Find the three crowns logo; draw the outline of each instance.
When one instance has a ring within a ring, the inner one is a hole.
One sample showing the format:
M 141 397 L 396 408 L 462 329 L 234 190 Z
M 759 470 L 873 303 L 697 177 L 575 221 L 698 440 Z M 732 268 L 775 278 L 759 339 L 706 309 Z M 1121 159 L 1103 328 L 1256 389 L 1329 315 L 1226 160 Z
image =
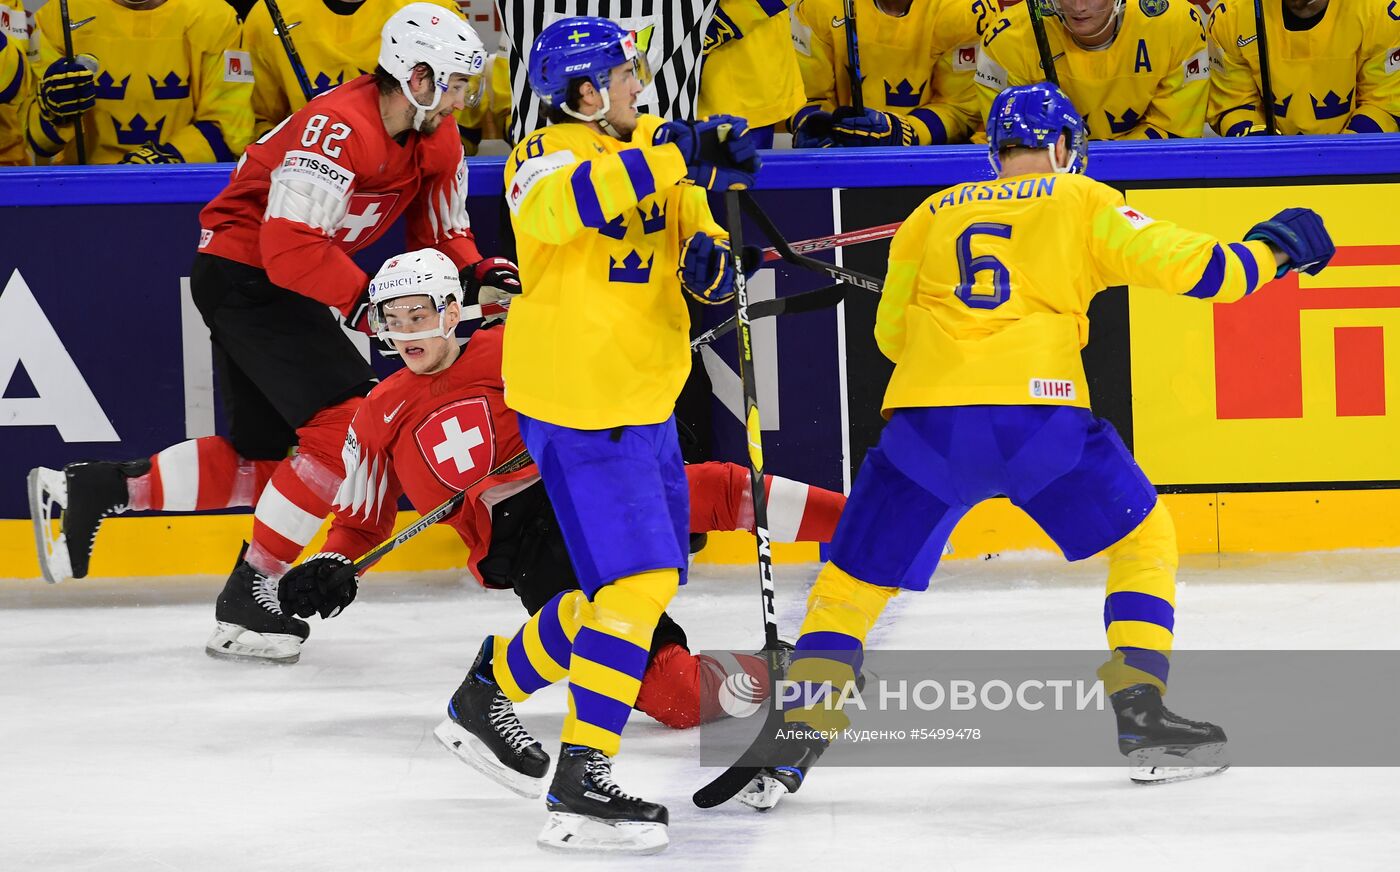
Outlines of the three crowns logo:
M 620 264 L 613 258 L 609 256 L 609 281 L 619 283 L 625 283 L 644 284 L 648 282 L 654 259 L 654 255 L 644 263 L 636 250 L 632 250 L 624 258 Z
M 886 100 L 886 106 L 893 108 L 914 108 L 920 105 L 927 82 L 921 83 L 916 89 L 907 79 L 903 79 L 893 88 L 887 80 L 884 81 Z

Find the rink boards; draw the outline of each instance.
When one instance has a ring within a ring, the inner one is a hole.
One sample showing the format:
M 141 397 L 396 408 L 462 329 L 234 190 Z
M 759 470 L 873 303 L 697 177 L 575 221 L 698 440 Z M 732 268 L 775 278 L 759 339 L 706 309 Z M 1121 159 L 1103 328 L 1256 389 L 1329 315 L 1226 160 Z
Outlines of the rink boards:
M 1096 299 L 1086 360 L 1095 409 L 1113 421 L 1171 506 L 1184 552 L 1277 551 L 1400 545 L 1400 239 L 1392 213 L 1400 199 L 1400 140 L 1350 136 L 1277 140 L 1096 144 L 1091 151 L 1091 174 L 1120 188 L 1138 211 L 1232 239 L 1284 206 L 1307 205 L 1324 214 L 1340 249 L 1333 267 L 1316 277 L 1289 276 L 1244 303 L 1219 308 L 1142 289 L 1113 289 Z M 197 236 L 196 212 L 227 180 L 228 165 L 145 169 L 0 171 L 0 209 L 5 243 L 0 262 L 0 578 L 37 576 L 22 482 L 29 466 L 136 457 L 221 428 L 206 332 L 188 299 L 187 278 Z M 872 343 L 875 295 L 856 290 L 841 308 L 757 323 L 755 343 L 769 471 L 842 490 L 879 432 L 878 402 L 890 368 Z M 936 150 L 873 149 L 851 156 L 785 152 L 770 157 L 758 199 L 791 241 L 898 221 L 934 190 L 989 174 L 981 148 Z M 228 571 L 230 542 L 249 533 L 249 516 L 123 518 L 107 522 L 94 561 L 94 575 L 161 575 Z M 996 500 L 976 509 L 954 532 L 955 557 L 1053 545 L 1015 508 Z M 740 403 L 732 340 L 698 358 L 714 386 L 712 436 L 719 456 L 741 461 Z M 470 160 L 471 217 L 484 254 L 500 249 L 501 159 Z M 450 531 L 436 530 L 391 557 L 384 567 L 406 570 L 463 566 L 466 558 Z M 818 287 L 822 277 L 785 267 L 762 272 L 750 285 L 756 299 Z M 751 538 L 717 535 L 700 559 L 737 563 L 752 559 Z M 887 241 L 846 248 L 844 264 L 882 275 Z M 395 229 L 356 258 L 370 271 L 402 246 L 402 230 Z M 779 560 L 815 560 L 815 547 L 791 546 L 777 551 Z

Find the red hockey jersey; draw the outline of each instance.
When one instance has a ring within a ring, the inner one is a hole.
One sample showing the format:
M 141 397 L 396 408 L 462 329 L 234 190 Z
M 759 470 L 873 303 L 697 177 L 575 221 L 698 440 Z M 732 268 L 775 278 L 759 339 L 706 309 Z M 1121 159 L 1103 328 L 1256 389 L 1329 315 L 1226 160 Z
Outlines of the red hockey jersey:
M 491 506 L 538 481 L 539 474 L 520 437 L 515 413 L 505 406 L 501 376 L 501 328 L 477 330 L 452 366 L 434 375 L 418 375 L 405 368 L 386 378 L 366 397 L 350 425 L 343 452 L 345 479 L 335 499 L 335 518 L 324 549 L 357 559 L 392 534 L 400 494 L 406 494 L 415 509 L 425 514 L 462 489 L 469 493 L 463 507 L 446 519 L 470 550 L 469 568 L 480 581 L 477 565 L 491 540 Z
M 402 144 L 389 136 L 380 117 L 378 88 L 368 74 L 319 96 L 247 148 L 225 189 L 201 211 L 200 251 L 264 269 L 274 284 L 331 305 L 347 315 L 368 285 L 368 277 L 349 256 L 374 241 L 402 214 L 407 214 L 408 251 L 431 246 L 447 254 L 460 269 L 480 260 L 466 213 L 466 170 L 456 124 L 444 123 L 430 136 L 409 132 Z

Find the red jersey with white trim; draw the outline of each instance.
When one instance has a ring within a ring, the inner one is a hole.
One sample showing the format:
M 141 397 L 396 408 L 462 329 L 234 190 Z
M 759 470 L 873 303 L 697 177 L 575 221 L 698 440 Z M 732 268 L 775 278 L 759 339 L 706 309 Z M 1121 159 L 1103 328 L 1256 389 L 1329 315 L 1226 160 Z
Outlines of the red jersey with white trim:
M 459 268 L 481 261 L 465 210 L 467 181 L 463 150 L 455 126 L 449 118 L 430 136 L 410 131 L 401 143 L 388 135 L 380 115 L 378 89 L 372 76 L 363 76 L 319 96 L 247 148 L 225 190 L 201 211 L 200 251 L 264 269 L 274 284 L 333 306 L 347 315 L 368 285 L 369 277 L 349 256 L 375 241 L 403 213 L 407 219 L 407 251 L 431 246 L 448 255 Z
M 491 506 L 537 482 L 540 473 L 526 452 L 514 412 L 506 407 L 501 376 L 502 328 L 488 328 L 474 333 L 453 365 L 434 375 L 418 375 L 405 368 L 384 379 L 364 400 L 348 429 L 343 454 L 346 477 L 334 501 L 335 517 L 324 549 L 357 559 L 392 534 L 400 494 L 406 495 L 417 512 L 426 514 L 463 489 L 469 494 L 464 506 L 442 522 L 453 527 L 470 550 L 469 569 L 480 580 L 477 565 L 491 542 Z

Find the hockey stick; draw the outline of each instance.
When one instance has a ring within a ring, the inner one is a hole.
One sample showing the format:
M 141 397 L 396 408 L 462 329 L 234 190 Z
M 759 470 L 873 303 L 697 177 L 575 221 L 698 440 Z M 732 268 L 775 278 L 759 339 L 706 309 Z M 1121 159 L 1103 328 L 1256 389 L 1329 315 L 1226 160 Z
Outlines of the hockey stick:
M 1260 65 L 1261 95 L 1263 106 L 1263 113 L 1268 134 L 1273 135 L 1277 133 L 1270 65 L 1262 0 L 1254 0 L 1254 14 L 1256 26 L 1257 44 Z
M 274 25 L 275 32 L 281 43 L 295 77 L 308 103 L 312 100 L 314 93 L 308 76 L 289 33 L 288 28 L 277 4 L 276 0 L 264 0 L 266 7 Z
M 750 322 L 759 318 L 813 311 L 837 305 L 844 300 L 847 284 L 839 283 L 830 286 L 794 295 L 754 303 L 748 306 L 748 318 Z M 739 322 L 736 313 L 720 324 L 697 336 L 691 343 L 691 351 L 695 352 L 733 331 Z
M 855 0 L 844 0 L 844 7 L 847 53 L 847 71 L 852 94 L 852 106 L 858 114 L 864 114 L 863 89 L 863 76 L 860 65 L 858 36 L 856 28 Z
M 1053 56 L 1045 29 L 1041 4 L 1044 0 L 1026 0 L 1032 28 L 1041 65 L 1046 81 L 1059 87 L 1058 75 L 1055 68 Z
M 66 60 L 73 61 L 75 57 L 73 46 L 72 34 L 73 26 L 69 10 L 68 0 L 59 0 L 59 7 Z M 87 161 L 84 126 L 84 118 L 80 115 L 74 122 L 75 142 L 79 164 L 85 165 Z
M 752 347 L 752 339 L 746 277 L 742 268 L 736 268 L 734 279 L 736 309 L 735 316 L 739 333 L 739 365 L 746 412 L 746 425 L 754 527 L 756 537 L 764 627 L 764 649 L 768 666 L 770 689 L 775 693 L 780 675 L 780 650 L 775 611 L 770 537 L 767 525 L 767 501 L 764 478 L 761 432 Z M 708 808 L 723 802 L 739 792 L 759 771 L 736 764 L 694 794 L 693 801 L 698 807 Z M 741 192 L 729 191 L 725 196 L 731 247 L 734 251 L 743 251 Z M 768 723 L 781 718 L 781 711 L 769 711 Z M 768 733 L 766 725 L 761 737 Z
M 763 210 L 745 191 L 738 194 L 744 211 L 756 222 L 767 236 L 782 259 L 790 263 L 812 270 L 825 273 L 836 280 L 879 293 L 883 288 L 883 280 L 861 272 L 834 265 L 797 252 L 786 240 Z
M 462 505 L 466 497 L 466 491 L 459 491 L 446 501 L 423 516 L 418 520 L 379 545 L 353 563 L 354 574 L 359 575 L 388 553 L 450 515 Z M 533 462 L 527 452 L 522 451 L 487 473 L 487 477 L 517 470 Z
M 793 252 L 805 254 L 847 245 L 851 245 L 893 237 L 903 222 L 895 222 L 869 228 L 789 243 L 789 247 Z M 776 248 L 770 247 L 763 250 L 765 263 L 782 259 L 783 255 Z

